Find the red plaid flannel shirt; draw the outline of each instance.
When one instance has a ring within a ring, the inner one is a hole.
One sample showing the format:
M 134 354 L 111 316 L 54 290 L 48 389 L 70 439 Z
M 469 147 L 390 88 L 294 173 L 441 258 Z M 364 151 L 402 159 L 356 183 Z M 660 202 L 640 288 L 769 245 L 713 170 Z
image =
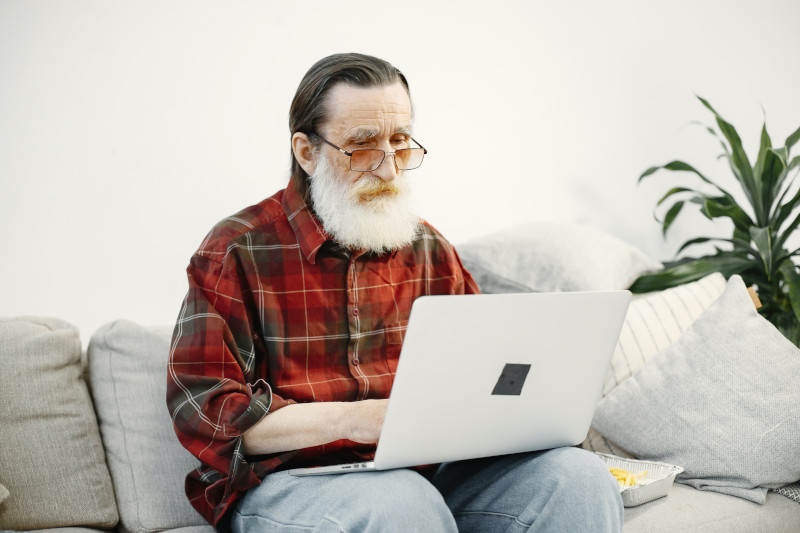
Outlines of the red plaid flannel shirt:
M 394 253 L 379 256 L 349 251 L 331 242 L 307 205 L 291 187 L 218 223 L 201 244 L 187 268 L 189 288 L 174 330 L 169 360 L 167 401 L 180 442 L 203 463 L 186 477 L 186 492 L 193 506 L 212 524 L 217 525 L 234 503 L 267 474 L 290 467 L 331 464 L 372 459 L 375 447 L 342 440 L 316 447 L 257 457 L 244 456 L 241 435 L 267 414 L 294 402 L 351 401 L 389 397 L 412 302 L 421 295 L 478 293 L 478 289 L 453 248 L 435 229 L 425 223 L 419 237 L 410 245 Z

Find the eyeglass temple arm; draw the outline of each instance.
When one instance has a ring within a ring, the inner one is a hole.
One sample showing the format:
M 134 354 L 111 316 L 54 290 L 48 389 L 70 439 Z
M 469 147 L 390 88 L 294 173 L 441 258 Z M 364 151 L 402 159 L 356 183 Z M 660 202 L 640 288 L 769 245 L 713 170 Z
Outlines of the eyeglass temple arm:
M 412 137 L 410 137 L 412 141 L 413 141 L 420 146 L 419 147 L 423 149 L 425 155 L 426 154 L 428 153 L 426 148 L 423 146 L 417 141 Z
M 348 152 L 345 150 L 335 145 L 327 140 L 321 136 L 317 134 L 311 134 L 315 137 L 318 138 L 330 146 L 339 151 L 347 155 L 348 156 L 352 156 L 352 152 Z

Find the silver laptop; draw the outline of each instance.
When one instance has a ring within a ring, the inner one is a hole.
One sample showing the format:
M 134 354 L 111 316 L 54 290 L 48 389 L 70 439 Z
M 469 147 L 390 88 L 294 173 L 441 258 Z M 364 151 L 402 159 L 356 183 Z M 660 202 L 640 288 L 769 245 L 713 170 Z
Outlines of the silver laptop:
M 393 386 L 374 460 L 369 462 L 289 470 L 293 475 L 316 475 L 391 469 L 523 452 L 580 444 L 586 437 L 631 297 L 628 291 L 579 292 L 440 296 L 421 296 L 413 304 Z

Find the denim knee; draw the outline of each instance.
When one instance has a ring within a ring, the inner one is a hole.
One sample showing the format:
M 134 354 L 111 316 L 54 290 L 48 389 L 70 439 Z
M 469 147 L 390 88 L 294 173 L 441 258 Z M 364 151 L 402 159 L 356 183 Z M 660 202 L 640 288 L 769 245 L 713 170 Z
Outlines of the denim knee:
M 232 515 L 231 527 L 235 533 L 259 533 L 263 531 L 332 533 L 409 532 L 457 532 L 455 521 L 441 494 L 422 476 L 412 470 L 393 470 L 382 472 L 368 472 L 325 476 L 297 477 L 281 472 L 267 476 L 260 486 L 250 489 Z
M 545 456 L 549 464 L 544 470 L 548 476 L 547 482 L 554 498 L 562 509 L 568 509 L 578 522 L 582 522 L 581 515 L 586 523 L 593 523 L 596 531 L 621 531 L 623 516 L 623 508 L 617 481 L 610 474 L 604 462 L 594 454 L 578 448 L 561 448 L 548 452 Z
M 353 531 L 455 532 L 457 531 L 455 521 L 441 494 L 425 478 L 410 470 L 400 469 L 368 474 L 364 476 L 360 483 L 358 500 L 350 510 L 348 518 Z
M 592 453 L 575 448 L 561 448 L 546 451 L 519 454 L 446 464 L 434 476 L 434 483 L 442 493 L 463 531 L 499 531 L 558 532 L 565 531 L 620 532 L 622 525 L 622 505 L 615 479 L 607 471 L 603 462 Z

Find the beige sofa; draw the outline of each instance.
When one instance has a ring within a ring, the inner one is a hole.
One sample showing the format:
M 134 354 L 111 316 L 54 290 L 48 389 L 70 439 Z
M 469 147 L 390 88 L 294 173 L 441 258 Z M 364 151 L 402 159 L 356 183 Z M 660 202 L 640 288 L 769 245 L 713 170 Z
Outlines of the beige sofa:
M 0 318 L 0 483 L 8 492 L 0 491 L 0 531 L 57 529 L 63 532 L 105 530 L 148 532 L 172 530 L 188 533 L 210 533 L 214 531 L 190 506 L 183 493 L 183 478 L 198 462 L 177 443 L 165 405 L 166 371 L 171 326 L 146 327 L 127 321 L 113 321 L 92 334 L 87 350 L 83 353 L 78 329 L 63 320 L 37 317 Z M 676 483 L 667 497 L 625 511 L 625 533 L 693 531 L 748 532 L 800 532 L 800 502 L 791 500 L 791 488 L 779 493 L 770 490 L 763 505 L 726 495 L 702 491 Z M 603 393 L 607 393 L 636 370 L 636 361 L 619 359 L 635 353 L 643 361 L 676 339 L 723 289 L 725 280 L 713 278 L 633 302 Z M 501 284 L 518 285 L 515 290 L 526 290 L 522 281 L 506 273 L 492 281 L 489 262 L 475 263 L 486 251 L 476 242 L 465 244 L 462 254 L 486 290 Z M 623 452 L 594 430 L 584 444 L 589 450 Z M 648 330 L 652 338 L 630 336 L 631 332 Z M 645 260 L 633 270 L 653 267 Z M 626 267 L 618 265 L 608 271 L 619 273 Z

